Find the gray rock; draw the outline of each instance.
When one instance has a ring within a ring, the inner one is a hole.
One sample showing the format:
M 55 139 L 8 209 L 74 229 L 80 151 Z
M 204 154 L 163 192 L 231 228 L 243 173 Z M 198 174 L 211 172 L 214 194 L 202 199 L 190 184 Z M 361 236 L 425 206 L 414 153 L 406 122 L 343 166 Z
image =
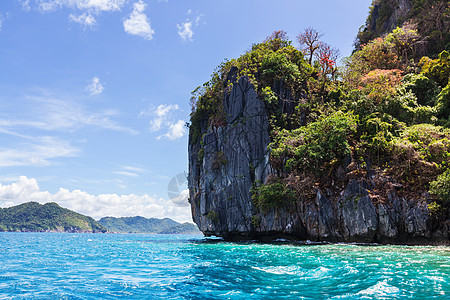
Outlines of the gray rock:
M 262 212 L 252 201 L 252 186 L 265 183 L 272 170 L 269 159 L 269 124 L 264 103 L 259 98 L 253 86 L 245 76 L 236 81 L 236 70 L 232 69 L 227 78 L 234 83 L 229 94 L 225 95 L 223 103 L 225 111 L 227 125 L 219 128 L 208 126 L 206 119 L 201 128 L 203 135 L 201 143 L 190 143 L 188 148 L 189 156 L 189 173 L 188 180 L 192 213 L 194 221 L 205 235 L 215 235 L 230 239 L 274 239 L 279 237 L 306 240 L 339 242 L 428 243 L 433 239 L 448 245 L 450 223 L 436 230 L 432 225 L 428 208 L 429 201 L 425 194 L 419 203 L 398 197 L 397 192 L 403 186 L 393 183 L 393 189 L 383 203 L 372 198 L 368 191 L 374 183 L 373 179 L 363 179 L 351 180 L 345 184 L 341 194 L 336 196 L 330 189 L 317 189 L 315 200 L 299 199 L 291 207 L 277 208 Z M 348 157 L 342 168 L 338 168 L 336 174 L 341 186 L 352 158 Z M 289 92 L 279 86 L 277 91 L 281 98 L 290 98 Z M 280 107 L 289 114 L 294 108 L 282 103 Z M 203 158 L 199 160 L 199 153 L 202 148 Z
M 376 233 L 378 225 L 378 220 L 375 207 L 372 202 L 367 191 L 360 182 L 351 179 L 343 196 L 339 201 L 340 215 L 342 221 L 344 236 L 346 241 L 357 242 L 372 242 Z

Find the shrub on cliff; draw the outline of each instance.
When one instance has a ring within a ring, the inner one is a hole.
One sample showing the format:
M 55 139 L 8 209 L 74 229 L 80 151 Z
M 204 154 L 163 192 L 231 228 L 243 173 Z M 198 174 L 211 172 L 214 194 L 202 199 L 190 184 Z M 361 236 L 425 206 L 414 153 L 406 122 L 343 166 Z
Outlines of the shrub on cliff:
M 442 174 L 434 181 L 430 183 L 430 193 L 436 195 L 438 199 L 444 203 L 445 204 L 449 204 L 450 202 L 450 169 L 447 170 L 447 171 Z
M 280 173 L 284 174 L 292 172 L 297 172 L 322 176 L 328 172 L 341 162 L 347 156 L 351 154 L 350 146 L 352 135 L 356 133 L 358 117 L 350 113 L 345 113 L 338 111 L 327 116 L 321 117 L 315 122 L 310 123 L 306 126 L 290 131 L 283 129 L 279 130 L 276 134 L 274 140 L 270 145 L 271 151 L 271 160 L 273 165 Z
M 284 181 L 279 178 L 274 177 L 272 180 L 265 184 L 258 186 L 254 187 L 252 191 L 252 198 L 255 204 L 264 212 L 274 208 L 279 208 L 288 207 L 294 203 L 296 198 L 295 194 L 287 185 Z
M 226 61 L 220 65 L 212 75 L 210 80 L 201 86 L 196 88 L 192 94 L 191 102 L 192 106 L 191 121 L 189 125 L 190 130 L 191 142 L 195 143 L 200 140 L 202 133 L 202 126 L 207 127 L 211 125 L 216 127 L 226 125 L 222 102 L 225 94 L 230 92 L 234 82 L 245 75 L 255 87 L 262 100 L 268 87 L 277 90 L 280 86 L 288 89 L 294 101 L 299 101 L 302 93 L 306 88 L 306 81 L 313 72 L 313 68 L 304 60 L 302 52 L 294 48 L 283 34 L 275 32 L 262 43 L 254 44 L 251 49 L 239 58 Z M 272 106 L 268 105 L 268 115 L 277 114 L 278 104 L 275 100 Z

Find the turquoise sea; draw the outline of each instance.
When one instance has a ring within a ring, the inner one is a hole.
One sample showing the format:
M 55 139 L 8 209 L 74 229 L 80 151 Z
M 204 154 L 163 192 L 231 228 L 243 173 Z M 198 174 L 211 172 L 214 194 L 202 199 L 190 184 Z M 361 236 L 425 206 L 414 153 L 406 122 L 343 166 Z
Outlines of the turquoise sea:
M 319 245 L 283 242 L 269 244 L 251 243 L 234 243 L 188 235 L 146 235 L 39 233 L 0 233 L 0 299 L 242 299 L 450 299 L 450 247 L 373 246 L 341 244 Z

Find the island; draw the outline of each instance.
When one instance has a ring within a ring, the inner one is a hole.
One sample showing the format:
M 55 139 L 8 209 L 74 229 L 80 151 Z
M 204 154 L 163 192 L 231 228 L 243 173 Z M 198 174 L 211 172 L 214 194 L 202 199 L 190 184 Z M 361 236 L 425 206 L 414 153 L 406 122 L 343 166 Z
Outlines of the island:
M 205 236 L 218 236 L 228 240 L 272 240 L 282 238 L 317 241 L 398 244 L 450 244 L 450 43 L 448 1 L 381 0 L 373 2 L 367 21 L 358 34 L 353 54 L 345 59 L 342 67 L 337 67 L 338 51 L 321 40 L 322 34 L 313 28 L 301 30 L 294 43 L 283 30 L 276 31 L 238 58 L 224 61 L 212 75 L 210 80 L 192 92 L 188 146 L 189 170 L 188 183 L 193 220 Z
M 118 218 L 114 217 L 107 217 L 101 218 L 98 222 L 109 230 L 107 232 L 120 233 L 135 233 L 158 234 L 201 234 L 196 225 L 187 222 L 181 223 L 175 221 L 169 218 L 160 219 L 156 218 L 146 218 L 139 216 L 133 217 L 122 217 Z
M 104 233 L 108 230 L 92 218 L 61 207 L 57 204 L 52 202 L 43 205 L 36 202 L 29 202 L 8 208 L 0 208 L 0 232 L 60 232 L 83 233 Z

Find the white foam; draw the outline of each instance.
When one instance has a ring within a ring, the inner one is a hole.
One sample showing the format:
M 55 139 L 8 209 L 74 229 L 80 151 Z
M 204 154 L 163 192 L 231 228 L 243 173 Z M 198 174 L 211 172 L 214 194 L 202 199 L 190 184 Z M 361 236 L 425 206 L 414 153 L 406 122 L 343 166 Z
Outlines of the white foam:
M 400 289 L 394 286 L 388 284 L 386 280 L 378 282 L 376 284 L 372 286 L 357 293 L 357 295 L 362 295 L 391 296 L 395 295 L 399 293 Z

